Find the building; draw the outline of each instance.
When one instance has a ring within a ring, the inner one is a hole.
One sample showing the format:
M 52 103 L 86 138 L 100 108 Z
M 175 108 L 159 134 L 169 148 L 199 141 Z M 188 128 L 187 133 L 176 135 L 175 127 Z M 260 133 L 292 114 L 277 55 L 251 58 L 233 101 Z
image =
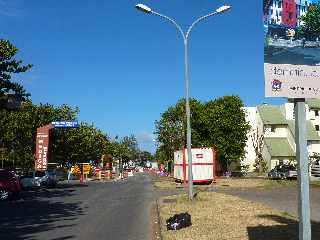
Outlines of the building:
M 245 108 L 247 120 L 251 126 L 251 130 L 249 133 L 246 148 L 246 155 L 242 163 L 244 165 L 248 165 L 250 171 L 254 171 L 254 163 L 256 158 L 256 154 L 253 146 L 254 136 L 264 136 L 262 151 L 263 157 L 267 164 L 269 171 L 277 165 L 284 163 L 295 163 L 295 153 L 296 149 L 295 142 L 295 138 L 294 103 L 285 103 L 285 104 L 278 106 L 262 104 L 256 107 L 247 107 Z M 320 100 L 311 99 L 306 101 L 306 133 L 308 152 L 309 158 L 320 153 Z
M 307 12 L 309 7 L 313 0 L 270 0 L 266 11 L 265 12 L 265 23 L 269 25 L 273 25 L 281 27 L 291 28 L 295 28 L 304 23 L 298 19 Z

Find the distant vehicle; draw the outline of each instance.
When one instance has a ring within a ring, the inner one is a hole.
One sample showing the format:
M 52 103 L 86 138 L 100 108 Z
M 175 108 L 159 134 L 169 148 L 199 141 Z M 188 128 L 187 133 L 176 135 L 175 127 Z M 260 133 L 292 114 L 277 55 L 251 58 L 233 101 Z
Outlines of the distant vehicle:
M 46 187 L 56 187 L 58 181 L 57 178 L 56 170 L 47 170 L 45 171 L 39 171 L 31 172 L 30 174 L 23 176 L 20 177 L 20 181 L 21 187 L 25 189 L 29 188 Z
M 21 189 L 19 182 L 16 176 L 11 172 L 6 170 L 0 169 L 0 201 L 9 199 L 16 198 L 19 196 Z
M 295 167 L 291 165 L 287 165 L 285 164 L 283 165 L 278 165 L 268 173 L 268 177 L 274 179 L 290 179 L 297 178 L 297 171 Z

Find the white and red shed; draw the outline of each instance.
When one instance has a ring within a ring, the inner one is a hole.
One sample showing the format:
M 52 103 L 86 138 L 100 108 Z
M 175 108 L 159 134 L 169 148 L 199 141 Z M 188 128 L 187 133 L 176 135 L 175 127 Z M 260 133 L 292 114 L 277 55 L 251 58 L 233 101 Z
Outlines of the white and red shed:
M 214 147 L 209 148 L 191 148 L 192 156 L 192 164 L 193 182 L 210 182 L 216 180 L 216 152 Z M 188 155 L 187 150 L 185 147 L 184 149 L 174 152 L 174 178 L 179 181 L 186 182 L 188 181 Z

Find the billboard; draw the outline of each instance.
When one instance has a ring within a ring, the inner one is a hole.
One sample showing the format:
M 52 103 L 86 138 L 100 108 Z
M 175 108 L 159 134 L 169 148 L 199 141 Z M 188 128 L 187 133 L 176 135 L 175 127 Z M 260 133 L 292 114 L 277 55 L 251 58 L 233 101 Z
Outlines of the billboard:
M 263 0 L 264 41 L 264 58 L 265 80 L 265 97 L 309 98 L 320 98 L 320 5 L 320 1 L 310 0 Z
M 36 153 L 35 170 L 41 171 L 45 171 L 47 169 L 48 161 L 48 157 L 49 137 L 49 131 L 51 127 L 51 125 L 46 125 L 48 126 L 38 128 L 37 130 L 36 141 Z
M 54 121 L 50 124 L 52 124 L 53 128 L 75 128 L 79 126 L 78 121 Z

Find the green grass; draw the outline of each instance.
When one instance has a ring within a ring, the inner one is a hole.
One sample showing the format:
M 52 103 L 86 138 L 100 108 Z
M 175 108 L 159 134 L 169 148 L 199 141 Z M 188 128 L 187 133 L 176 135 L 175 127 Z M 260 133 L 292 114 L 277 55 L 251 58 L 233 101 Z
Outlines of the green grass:
M 310 185 L 314 187 L 320 187 L 320 181 L 310 181 Z
M 280 214 L 279 215 L 283 217 L 288 219 L 297 220 L 297 217 L 287 212 L 280 212 Z

